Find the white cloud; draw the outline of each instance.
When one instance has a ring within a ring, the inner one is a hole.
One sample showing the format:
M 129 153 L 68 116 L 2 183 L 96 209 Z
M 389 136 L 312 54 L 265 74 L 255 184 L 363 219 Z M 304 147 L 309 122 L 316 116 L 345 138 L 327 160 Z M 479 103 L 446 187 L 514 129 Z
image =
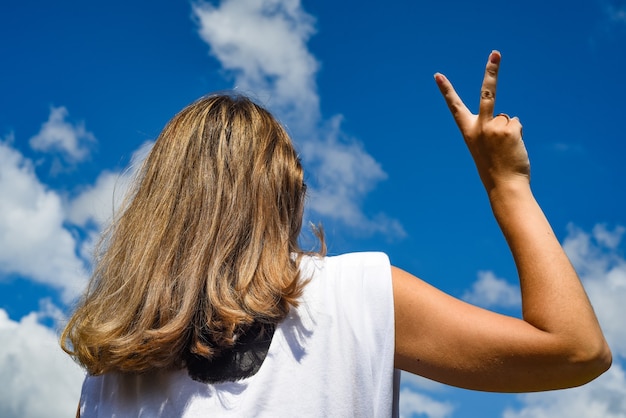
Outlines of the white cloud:
M 39 133 L 31 138 L 29 143 L 32 149 L 44 152 L 58 152 L 68 162 L 73 163 L 82 161 L 88 157 L 92 145 L 96 140 L 95 136 L 90 132 L 86 130 L 84 123 L 80 122 L 74 125 L 64 120 L 69 116 L 69 112 L 64 106 L 59 107 L 51 107 L 49 118 L 41 127 Z
M 153 143 L 145 143 L 135 152 L 128 169 L 122 173 L 103 172 L 93 186 L 86 189 L 74 199 L 63 203 L 59 194 L 47 188 L 36 176 L 32 162 L 12 146 L 13 140 L 11 136 L 0 141 L 0 249 L 0 278 L 12 275 L 19 275 L 40 283 L 50 285 L 60 290 L 66 303 L 75 299 L 87 283 L 87 273 L 84 264 L 99 230 L 108 219 L 126 191 L 129 184 Z M 59 347 L 57 334 L 39 321 L 47 318 L 58 324 L 64 313 L 47 298 L 40 301 L 40 312 L 27 315 L 18 322 L 10 319 L 4 310 L 0 309 L 0 377 L 4 388 L 0 393 L 0 417 L 14 417 L 73 416 L 77 406 L 84 372 Z M 88 237 L 79 239 L 63 226 L 68 221 L 82 228 Z
M 137 174 L 154 143 L 148 140 L 134 152 L 129 166 L 121 172 L 102 171 L 94 185 L 86 186 L 74 197 L 65 201 L 66 220 L 82 229 L 86 235 L 81 241 L 78 253 L 83 260 L 93 261 L 95 246 L 100 237 L 100 233 L 112 220 L 117 213 L 126 197 L 132 183 L 136 178 Z
M 340 128 L 341 117 L 334 117 L 323 132 L 324 140 L 310 140 L 302 143 L 302 150 L 305 161 L 315 169 L 312 175 L 314 184 L 310 187 L 310 208 L 319 214 L 342 221 L 344 224 L 362 231 L 373 232 L 380 232 L 396 236 L 405 236 L 401 223 L 382 214 L 369 219 L 360 209 L 363 198 L 373 189 L 378 182 L 388 178 L 378 162 L 364 150 L 363 146 L 357 140 L 346 140 Z
M 400 402 L 400 417 L 407 418 L 415 416 L 425 416 L 431 418 L 443 418 L 451 415 L 454 409 L 453 405 L 449 402 L 436 400 L 429 396 L 421 392 L 443 392 L 449 387 L 441 383 L 416 375 L 406 372 L 401 372 L 401 386 L 399 402 Z
M 412 388 L 417 389 L 426 390 L 430 392 L 440 392 L 446 390 L 449 386 L 424 377 L 407 372 L 401 371 L 401 384 L 404 386 L 409 386 Z
M 594 239 L 602 246 L 608 248 L 606 249 L 614 250 L 618 247 L 625 232 L 626 232 L 626 228 L 619 226 L 615 227 L 613 231 L 608 230 L 606 226 L 607 225 L 599 224 L 593 227 L 592 234 Z
M 503 418 L 552 418 L 556 417 L 579 418 L 626 418 L 626 381 L 623 368 L 619 365 L 614 365 L 611 369 L 595 381 L 582 387 L 567 390 L 529 394 L 520 396 L 525 406 L 518 410 L 508 409 L 503 414 Z
M 626 358 L 626 332 L 624 332 L 624 318 L 626 318 L 626 261 L 619 247 L 625 229 L 619 225 L 611 231 L 603 225 L 597 225 L 590 235 L 570 224 L 568 235 L 563 244 L 565 249 L 581 278 L 614 354 Z
M 315 77 L 319 64 L 308 50 L 306 43 L 314 33 L 314 18 L 303 10 L 299 0 L 225 0 L 217 7 L 203 1 L 193 4 L 193 12 L 198 21 L 200 37 L 210 46 L 212 55 L 219 60 L 222 66 L 234 74 L 236 87 L 244 92 L 252 92 L 261 99 L 266 99 L 271 107 L 279 109 L 290 114 L 290 122 L 298 121 L 300 127 L 308 128 L 316 122 L 319 115 L 319 100 L 316 92 Z
M 451 416 L 454 409 L 450 403 L 446 402 L 440 402 L 420 393 L 414 391 L 404 387 L 400 392 L 399 405 L 401 418 L 407 418 L 416 416 L 431 418 L 443 418 Z
M 67 215 L 68 220 L 74 224 L 85 227 L 91 222 L 95 223 L 99 230 L 111 220 L 116 210 L 120 205 L 128 187 L 128 181 L 127 177 L 120 173 L 115 172 L 103 171 L 98 177 L 94 185 L 84 188 L 75 198 L 68 202 Z
M 309 185 L 311 192 L 310 206 L 315 212 L 328 218 L 338 220 L 360 231 L 384 233 L 393 236 L 404 236 L 404 231 L 399 222 L 382 214 L 366 216 L 361 208 L 364 198 L 386 175 L 379 163 L 371 156 L 357 140 L 347 140 L 341 129 L 341 116 L 336 116 L 327 121 L 322 120 L 315 77 L 320 65 L 305 45 L 315 31 L 314 18 L 303 10 L 299 0 L 223 0 L 218 7 L 204 2 L 194 3 L 193 10 L 200 37 L 209 45 L 211 53 L 225 69 L 234 75 L 236 88 L 258 99 L 273 111 L 287 126 L 301 148 L 306 167 L 312 171 L 314 183 Z
M 72 223 L 82 227 L 88 227 L 90 222 L 94 223 L 98 230 L 102 229 L 113 217 L 125 198 L 132 182 L 135 178 L 139 169 L 152 147 L 153 142 L 149 141 L 143 144 L 134 152 L 129 166 L 122 172 L 103 171 L 98 177 L 94 185 L 85 187 L 78 195 L 66 202 L 67 219 Z
M 78 402 L 84 373 L 59 347 L 55 333 L 37 322 L 38 314 L 31 313 L 17 322 L 10 319 L 4 310 L 0 310 L 0 380 L 3 388 L 0 392 L 0 416 L 7 418 L 69 417 L 74 415 Z
M 77 240 L 63 225 L 65 220 L 61 199 L 58 194 L 46 188 L 39 180 L 34 171 L 32 162 L 11 146 L 11 138 L 0 142 L 0 237 L 0 277 L 13 274 L 27 277 L 39 283 L 50 285 L 61 290 L 65 300 L 70 301 L 82 291 L 87 278 L 83 262 L 76 254 Z
M 506 308 L 513 307 L 521 306 L 521 299 L 519 286 L 511 284 L 503 279 L 496 277 L 494 273 L 490 271 L 480 271 L 478 274 L 478 280 L 473 283 L 471 290 L 466 292 L 462 298 L 466 301 L 486 308 L 493 307 L 502 307 Z

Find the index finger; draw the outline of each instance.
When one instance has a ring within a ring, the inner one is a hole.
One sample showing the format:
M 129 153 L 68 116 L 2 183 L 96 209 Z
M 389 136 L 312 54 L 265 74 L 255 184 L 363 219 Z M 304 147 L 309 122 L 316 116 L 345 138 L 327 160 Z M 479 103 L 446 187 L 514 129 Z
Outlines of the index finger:
M 445 100 L 454 119 L 462 133 L 466 131 L 470 122 L 471 113 L 457 93 L 448 79 L 442 73 L 436 73 L 434 77 L 437 84 Z
M 495 103 L 497 79 L 501 56 L 499 52 L 494 50 L 490 55 L 486 68 L 481 91 L 479 110 L 479 119 L 484 119 L 489 120 L 493 118 Z

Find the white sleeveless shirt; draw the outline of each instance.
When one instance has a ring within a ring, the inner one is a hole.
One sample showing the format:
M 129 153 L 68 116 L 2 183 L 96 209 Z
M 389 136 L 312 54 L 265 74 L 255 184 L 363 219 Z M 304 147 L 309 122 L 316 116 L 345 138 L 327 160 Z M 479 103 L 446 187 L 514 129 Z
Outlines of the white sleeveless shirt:
M 352 253 L 339 256 L 322 258 L 304 257 L 301 264 L 302 277 L 312 279 L 305 287 L 299 307 L 292 308 L 286 319 L 277 326 L 265 360 L 256 374 L 240 381 L 208 384 L 191 380 L 186 370 L 130 375 L 113 373 L 85 378 L 80 403 L 81 417 L 303 417 L 389 417 L 398 415 L 398 396 L 399 372 L 394 369 L 394 314 L 390 262 L 384 253 Z

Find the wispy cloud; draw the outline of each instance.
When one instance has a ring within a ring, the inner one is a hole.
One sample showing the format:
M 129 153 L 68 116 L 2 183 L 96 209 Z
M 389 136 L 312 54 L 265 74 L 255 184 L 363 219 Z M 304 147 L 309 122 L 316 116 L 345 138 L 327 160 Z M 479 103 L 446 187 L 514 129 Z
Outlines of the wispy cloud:
M 17 321 L 9 319 L 6 312 L 0 308 L 0 379 L 3 383 L 3 389 L 0 393 L 0 416 L 7 418 L 19 417 L 26 418 L 73 416 L 76 410 L 81 384 L 85 374 L 60 348 L 54 331 L 38 323 L 40 314 L 32 313 Z
M 626 2 L 623 0 L 597 0 L 596 3 L 599 9 L 598 11 L 600 15 L 598 19 L 595 23 L 595 27 L 589 39 L 589 46 L 594 47 L 598 44 L 603 44 L 609 41 L 621 41 L 625 33 L 626 25 Z
M 626 315 L 626 262 L 621 241 L 625 231 L 624 227 L 620 226 L 610 229 L 603 225 L 596 225 L 590 233 L 584 231 L 570 224 L 568 236 L 562 244 L 581 278 L 614 354 L 626 359 L 626 336 L 623 319 Z
M 315 32 L 315 19 L 303 10 L 299 0 L 223 0 L 218 7 L 206 2 L 193 3 L 193 13 L 197 20 L 199 36 L 210 46 L 210 52 L 220 63 L 223 68 L 231 72 L 235 79 L 235 87 L 245 93 L 249 93 L 256 97 L 277 112 L 299 131 L 309 130 L 317 124 L 319 116 L 319 101 L 315 79 L 319 64 L 315 57 L 309 52 L 306 43 Z
M 556 142 L 549 145 L 555 151 L 561 153 L 567 153 L 582 154 L 585 152 L 584 148 L 581 144 L 562 142 Z
M 407 372 L 401 371 L 401 384 L 412 388 L 427 391 L 432 393 L 437 392 L 442 392 L 450 388 L 449 386 L 424 377 Z
M 403 388 L 400 392 L 400 414 L 402 418 L 407 418 L 417 415 L 421 417 L 424 416 L 428 418 L 444 418 L 452 416 L 454 408 L 450 402 L 439 402 L 423 394 L 411 390 L 407 388 Z
M 106 171 L 101 172 L 94 184 L 85 187 L 74 197 L 66 201 L 67 220 L 73 224 L 85 228 L 91 227 L 96 230 L 100 230 L 110 222 L 126 196 L 129 188 L 143 161 L 153 146 L 153 142 L 149 141 L 143 144 L 134 152 L 129 165 L 125 170 L 120 172 Z
M 361 231 L 382 233 L 392 236 L 404 236 L 404 230 L 399 222 L 383 214 L 366 216 L 361 207 L 364 198 L 386 175 L 382 167 L 358 140 L 349 137 L 342 132 L 340 114 L 325 120 L 321 114 L 315 77 L 320 65 L 308 49 L 307 42 L 315 32 L 315 19 L 303 10 L 299 0 L 224 0 L 217 6 L 204 2 L 193 3 L 193 12 L 200 37 L 208 44 L 210 52 L 234 78 L 235 88 L 254 97 L 270 109 L 285 123 L 301 150 L 307 169 L 311 171 L 311 209 L 329 219 L 334 219 Z
M 11 139 L 0 140 L 0 189 L 3 195 L 0 204 L 0 277 L 14 275 L 27 277 L 37 282 L 53 286 L 61 291 L 65 300 L 70 301 L 80 293 L 86 283 L 87 277 L 83 261 L 76 255 L 77 239 L 64 227 L 65 217 L 61 197 L 41 183 L 34 171 L 32 162 L 11 146 Z
M 610 22 L 615 24 L 622 25 L 626 24 L 626 2 L 618 0 L 609 0 L 604 2 L 603 6 L 605 14 Z
M 34 170 L 34 163 L 13 147 L 13 136 L 0 140 L 0 188 L 3 197 L 0 202 L 0 278 L 17 275 L 58 289 L 68 304 L 80 294 L 87 282 L 90 251 L 100 229 L 109 221 L 127 190 L 128 185 L 152 144 L 147 142 L 135 152 L 128 169 L 123 172 L 103 172 L 93 186 L 87 187 L 72 199 L 64 200 L 59 193 L 48 188 L 37 176 Z M 47 300 L 42 300 L 39 312 L 32 312 L 17 321 L 10 319 L 4 310 L 0 309 L 0 377 L 5 384 L 5 390 L 0 391 L 0 416 L 33 418 L 45 416 L 74 416 L 85 372 L 61 350 L 55 330 L 43 325 L 51 321 L 56 324 L 63 319 L 63 311 Z M 87 235 L 81 239 L 65 228 L 69 222 Z
M 68 110 L 62 106 L 60 107 L 51 107 L 48 120 L 42 124 L 39 133 L 32 137 L 29 142 L 32 149 L 43 152 L 52 152 L 57 154 L 66 162 L 72 164 L 85 160 L 89 155 L 91 149 L 97 140 L 94 135 L 86 129 L 84 122 L 70 123 L 66 119 L 69 115 Z
M 381 181 L 386 179 L 387 175 L 379 164 L 364 148 L 359 142 L 346 136 L 340 128 L 341 116 L 335 116 L 321 131 L 321 139 L 314 138 L 301 142 L 301 148 L 305 159 L 313 169 L 306 180 L 314 182 L 310 194 L 311 198 L 309 204 L 310 209 L 321 215 L 331 219 L 335 219 L 352 228 L 368 233 L 380 233 L 395 237 L 403 237 L 405 233 L 401 223 L 381 213 L 371 217 L 366 216 L 361 209 L 363 199 Z
M 463 295 L 462 299 L 468 302 L 487 308 L 492 308 L 499 307 L 506 308 L 517 307 L 521 305 L 521 299 L 519 286 L 508 283 L 506 280 L 499 278 L 491 271 L 480 271 L 478 274 L 478 280 L 472 284 L 472 288 Z
M 417 416 L 432 418 L 443 418 L 452 416 L 455 409 L 454 405 L 450 401 L 434 399 L 430 394 L 438 394 L 440 398 L 445 396 L 445 392 L 449 387 L 441 383 L 416 375 L 406 372 L 401 372 L 401 384 L 399 408 L 400 416 L 406 418 Z
M 572 389 L 523 395 L 519 397 L 523 404 L 521 408 L 517 410 L 510 408 L 503 413 L 503 418 L 552 418 L 557 417 L 580 418 L 624 418 L 626 409 L 626 380 L 623 367 L 616 363 L 610 370 L 593 382 L 584 386 Z

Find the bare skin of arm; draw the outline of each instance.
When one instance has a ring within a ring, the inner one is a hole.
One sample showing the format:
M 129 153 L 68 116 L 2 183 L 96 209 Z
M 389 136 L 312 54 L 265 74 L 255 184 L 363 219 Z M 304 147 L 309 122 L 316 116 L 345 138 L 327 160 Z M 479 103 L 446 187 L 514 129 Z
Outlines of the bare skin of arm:
M 476 390 L 503 392 L 524 392 L 557 389 L 582 385 L 597 377 L 611 366 L 611 353 L 583 287 L 530 188 L 530 166 L 522 138 L 522 128 L 518 119 L 493 114 L 497 79 L 501 56 L 495 50 L 489 57 L 482 87 L 479 112 L 476 116 L 469 111 L 445 76 L 436 73 L 435 79 L 472 155 L 491 204 L 494 215 L 511 249 L 518 271 L 522 296 L 522 319 L 501 315 L 469 304 L 449 296 L 403 270 L 392 267 L 396 328 L 395 366 L 400 369 L 451 385 Z

